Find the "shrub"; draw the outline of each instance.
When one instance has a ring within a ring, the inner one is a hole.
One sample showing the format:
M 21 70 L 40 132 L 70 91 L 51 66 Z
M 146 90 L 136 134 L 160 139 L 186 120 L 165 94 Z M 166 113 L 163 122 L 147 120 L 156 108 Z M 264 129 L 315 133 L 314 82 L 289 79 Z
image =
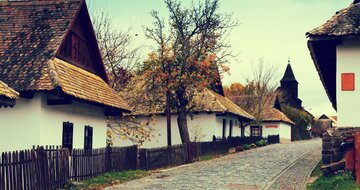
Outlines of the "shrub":
M 257 141 L 255 144 L 257 145 L 255 146 L 262 147 L 266 145 L 266 142 L 263 140 L 259 140 L 261 141 Z
M 247 150 L 251 148 L 251 146 L 252 145 L 246 144 L 244 145 L 243 146 L 244 150 Z
M 252 148 L 256 148 L 257 147 L 256 144 L 253 143 L 249 146 Z

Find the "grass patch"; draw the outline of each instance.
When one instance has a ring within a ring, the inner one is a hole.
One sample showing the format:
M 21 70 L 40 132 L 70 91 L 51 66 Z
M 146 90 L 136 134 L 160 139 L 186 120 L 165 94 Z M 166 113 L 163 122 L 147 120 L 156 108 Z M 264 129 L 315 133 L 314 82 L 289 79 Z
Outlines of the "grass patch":
M 128 171 L 116 172 L 112 172 L 106 173 L 84 181 L 82 181 L 83 186 L 82 184 L 80 187 L 72 188 L 70 189 L 97 189 L 108 186 L 126 182 L 132 180 L 142 178 L 151 174 L 151 172 L 149 171 L 135 170 L 130 170 Z
M 307 190 L 360 190 L 356 185 L 355 181 L 352 176 L 350 172 L 345 172 L 347 173 L 340 173 L 335 175 L 329 176 L 321 176 L 313 183 L 307 186 Z
M 312 172 L 310 176 L 313 177 L 317 177 L 322 175 L 322 173 L 321 169 L 320 169 L 323 164 L 323 163 L 321 160 L 316 166 Z
M 206 155 L 198 157 L 197 161 L 198 160 L 199 161 L 203 161 L 210 160 L 214 158 L 216 158 L 212 155 Z

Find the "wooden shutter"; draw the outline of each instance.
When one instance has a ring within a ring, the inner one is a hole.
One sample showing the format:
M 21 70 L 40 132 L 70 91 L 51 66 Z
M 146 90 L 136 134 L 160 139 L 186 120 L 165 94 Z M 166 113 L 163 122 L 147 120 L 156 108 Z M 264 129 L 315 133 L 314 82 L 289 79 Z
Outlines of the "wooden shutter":
M 62 144 L 63 148 L 69 148 L 67 149 L 72 150 L 73 146 L 73 123 L 68 122 L 64 122 L 63 125 L 63 129 Z
M 229 134 L 230 138 L 232 135 L 233 126 L 233 122 L 231 119 L 230 121 Z

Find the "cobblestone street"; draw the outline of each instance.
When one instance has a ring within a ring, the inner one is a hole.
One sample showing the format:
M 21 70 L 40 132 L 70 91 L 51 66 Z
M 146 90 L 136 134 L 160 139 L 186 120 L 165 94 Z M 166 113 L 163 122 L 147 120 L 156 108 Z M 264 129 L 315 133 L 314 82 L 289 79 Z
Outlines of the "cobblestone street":
M 277 144 L 238 153 L 206 161 L 193 163 L 164 170 L 160 170 L 156 173 L 145 178 L 133 181 L 108 188 L 112 190 L 119 189 L 165 189 L 190 189 L 194 190 L 201 189 L 239 189 L 243 190 L 272 189 L 293 189 L 300 190 L 304 188 L 305 181 L 314 167 L 321 158 L 321 139 L 300 141 L 289 144 Z

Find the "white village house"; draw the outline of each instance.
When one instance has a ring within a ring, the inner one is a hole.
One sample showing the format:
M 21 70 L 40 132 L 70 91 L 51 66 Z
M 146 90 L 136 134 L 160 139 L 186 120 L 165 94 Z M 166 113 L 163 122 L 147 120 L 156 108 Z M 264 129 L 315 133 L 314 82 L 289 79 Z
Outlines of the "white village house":
M 352 4 L 346 8 L 336 12 L 336 14 L 322 25 L 306 33 L 308 39 L 308 47 L 312 58 L 326 92 L 331 102 L 333 107 L 337 112 L 337 127 L 328 129 L 323 136 L 323 142 L 322 161 L 323 163 L 322 170 L 325 176 L 345 168 L 341 165 L 344 158 L 344 152 L 340 148 L 341 143 L 352 137 L 355 132 L 360 132 L 360 118 L 357 111 L 360 107 L 360 68 L 359 64 L 360 56 L 360 0 L 354 0 Z
M 35 145 L 61 145 L 68 148 L 97 148 L 106 146 L 107 115 L 120 115 L 124 112 L 129 112 L 130 108 L 107 84 L 108 80 L 97 43 L 85 1 L 81 0 L 50 0 L 46 1 L 20 1 L 0 2 L 0 38 L 2 42 L 0 46 L 0 79 L 12 88 L 19 92 L 20 96 L 13 108 L 0 108 L 0 152 L 14 150 L 27 149 Z
M 218 94 L 211 90 L 206 89 L 201 93 L 199 93 L 194 97 L 195 107 L 188 115 L 188 119 L 187 119 L 190 138 L 193 142 L 195 135 L 199 138 L 197 142 L 212 141 L 214 136 L 218 138 L 226 138 L 230 136 L 244 136 L 245 128 L 254 118 L 253 116 L 249 114 L 225 97 Z M 144 142 L 141 146 L 143 148 L 151 148 L 167 146 L 167 133 L 166 116 L 163 111 L 159 111 L 156 113 L 150 113 L 155 114 L 155 123 L 151 123 L 152 133 L 155 136 L 149 141 Z M 182 144 L 177 123 L 177 114 L 173 113 L 171 117 L 172 145 Z M 115 146 L 127 146 L 133 144 L 128 140 L 123 140 L 120 138 L 114 138 L 113 142 Z M 135 116 L 140 119 L 146 120 L 149 114 L 149 113 L 135 113 Z M 112 127 L 117 127 L 116 124 L 112 123 Z
M 313 60 L 327 94 L 334 108 L 337 112 L 337 127 L 360 127 L 360 118 L 358 115 L 358 108 L 360 108 L 360 69 L 359 65 L 360 53 L 360 5 L 359 1 L 355 0 L 350 6 L 339 11 L 330 19 L 322 25 L 308 32 L 307 35 L 309 39 L 308 46 Z

